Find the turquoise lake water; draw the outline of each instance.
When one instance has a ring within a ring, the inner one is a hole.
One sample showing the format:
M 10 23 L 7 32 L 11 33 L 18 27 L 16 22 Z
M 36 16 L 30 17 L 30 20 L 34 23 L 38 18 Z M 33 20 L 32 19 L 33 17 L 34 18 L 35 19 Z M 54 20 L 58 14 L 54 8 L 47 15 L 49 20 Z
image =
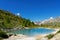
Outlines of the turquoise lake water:
M 54 32 L 52 31 L 56 31 L 54 29 L 50 29 L 44 28 L 33 28 L 31 29 L 22 29 L 14 31 L 12 31 L 12 33 L 17 34 L 23 34 L 24 35 L 33 36 L 41 34 L 48 34 Z

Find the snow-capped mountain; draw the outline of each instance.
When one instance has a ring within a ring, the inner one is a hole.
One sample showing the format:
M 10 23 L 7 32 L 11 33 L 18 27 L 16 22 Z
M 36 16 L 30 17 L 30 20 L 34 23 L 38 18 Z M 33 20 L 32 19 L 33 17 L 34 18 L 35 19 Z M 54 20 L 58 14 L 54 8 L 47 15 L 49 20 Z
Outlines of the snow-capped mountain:
M 54 18 L 52 17 L 48 18 L 50 19 L 46 19 L 42 21 L 41 22 L 40 24 L 49 22 L 53 22 L 54 20 Z
M 44 21 L 37 22 L 35 23 L 39 25 L 42 24 L 51 23 L 56 22 L 60 22 L 60 16 L 54 18 L 52 17 L 51 17 L 48 19 L 42 20 Z

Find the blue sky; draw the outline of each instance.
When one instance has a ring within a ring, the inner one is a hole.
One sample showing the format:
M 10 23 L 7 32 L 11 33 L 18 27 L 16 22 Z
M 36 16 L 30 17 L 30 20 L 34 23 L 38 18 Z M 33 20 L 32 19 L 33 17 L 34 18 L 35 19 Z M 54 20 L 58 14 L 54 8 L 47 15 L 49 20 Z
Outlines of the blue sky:
M 8 10 L 9 11 L 15 14 L 20 13 L 21 16 L 25 18 L 30 19 L 32 21 L 37 21 L 47 19 L 50 17 L 53 17 L 60 16 L 60 0 L 0 0 L 0 9 Z

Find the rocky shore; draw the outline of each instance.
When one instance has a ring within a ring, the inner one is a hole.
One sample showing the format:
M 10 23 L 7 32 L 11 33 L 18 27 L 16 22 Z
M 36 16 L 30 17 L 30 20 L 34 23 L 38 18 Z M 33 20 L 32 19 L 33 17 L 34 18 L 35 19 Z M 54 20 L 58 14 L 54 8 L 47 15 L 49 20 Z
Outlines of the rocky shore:
M 29 37 L 25 35 L 19 34 L 18 35 L 14 36 L 16 35 L 13 35 L 7 39 L 2 39 L 5 40 L 48 40 L 48 38 L 44 36 L 47 36 L 45 35 L 38 35 L 34 37 Z
M 56 34 L 58 30 L 59 31 L 59 29 L 55 29 L 56 31 L 52 32 L 51 34 L 55 35 L 51 39 L 48 39 L 48 37 L 45 37 L 50 34 L 38 35 L 37 36 L 30 37 L 26 35 L 23 35 L 23 34 L 17 34 L 17 35 L 13 35 L 9 37 L 8 39 L 3 39 L 3 40 L 59 40 L 60 39 L 60 33 L 59 34 Z M 56 35 L 55 34 L 56 34 Z

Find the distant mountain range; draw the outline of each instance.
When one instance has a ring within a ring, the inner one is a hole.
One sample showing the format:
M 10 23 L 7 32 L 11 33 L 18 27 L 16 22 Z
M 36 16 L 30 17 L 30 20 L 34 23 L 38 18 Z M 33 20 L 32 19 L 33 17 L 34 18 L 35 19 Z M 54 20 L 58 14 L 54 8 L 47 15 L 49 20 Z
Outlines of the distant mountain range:
M 47 24 L 56 25 L 60 25 L 60 16 L 54 18 L 52 17 L 51 17 L 48 19 L 42 20 L 44 21 L 35 22 L 35 24 L 39 25 L 44 24 L 49 25 Z

